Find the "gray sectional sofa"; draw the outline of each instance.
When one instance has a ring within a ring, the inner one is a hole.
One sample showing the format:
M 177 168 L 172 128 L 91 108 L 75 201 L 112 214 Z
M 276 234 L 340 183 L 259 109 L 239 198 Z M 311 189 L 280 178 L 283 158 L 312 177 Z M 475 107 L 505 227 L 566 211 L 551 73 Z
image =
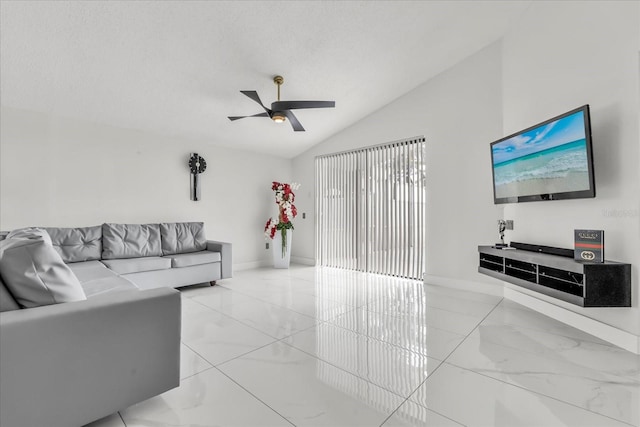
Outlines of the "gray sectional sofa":
M 202 223 L 165 223 L 161 224 L 105 224 L 93 227 L 29 229 L 0 234 L 0 425 L 14 427 L 63 426 L 68 427 L 81 426 L 175 387 L 179 385 L 181 310 L 180 294 L 173 288 L 231 278 L 231 244 L 206 240 Z

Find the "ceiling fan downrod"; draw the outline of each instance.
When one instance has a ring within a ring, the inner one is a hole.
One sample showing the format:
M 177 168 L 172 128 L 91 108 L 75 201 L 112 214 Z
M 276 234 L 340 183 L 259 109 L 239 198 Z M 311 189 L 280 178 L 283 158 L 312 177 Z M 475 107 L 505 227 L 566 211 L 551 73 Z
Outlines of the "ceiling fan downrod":
M 286 120 L 286 115 L 281 112 L 277 111 L 273 112 L 271 117 L 274 122 L 279 123 L 284 123 Z M 273 80 L 274 82 L 277 86 L 277 102 L 280 102 L 280 88 L 284 81 L 283 77 L 278 75 L 276 76 L 275 76 Z
M 277 101 L 280 101 L 280 86 L 283 84 L 284 80 L 282 76 L 281 76 L 278 75 L 273 78 L 274 83 L 277 85 Z

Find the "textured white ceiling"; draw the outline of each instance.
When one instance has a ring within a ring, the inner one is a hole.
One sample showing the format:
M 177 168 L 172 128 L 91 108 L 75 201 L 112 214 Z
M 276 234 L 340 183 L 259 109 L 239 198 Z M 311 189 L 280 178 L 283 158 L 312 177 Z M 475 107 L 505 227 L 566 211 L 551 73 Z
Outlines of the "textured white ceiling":
M 206 139 L 214 144 L 293 157 L 362 118 L 502 36 L 531 2 L 509 1 L 103 1 L 1 1 L 0 6 L 1 105 L 181 137 Z M 276 88 L 271 79 L 277 74 L 283 75 L 282 100 L 336 100 L 336 109 L 304 110 L 295 113 L 308 132 L 293 132 L 289 124 L 276 124 L 265 118 L 249 118 L 230 123 L 226 116 L 261 113 L 260 107 L 238 90 L 257 90 L 266 106 L 276 98 Z

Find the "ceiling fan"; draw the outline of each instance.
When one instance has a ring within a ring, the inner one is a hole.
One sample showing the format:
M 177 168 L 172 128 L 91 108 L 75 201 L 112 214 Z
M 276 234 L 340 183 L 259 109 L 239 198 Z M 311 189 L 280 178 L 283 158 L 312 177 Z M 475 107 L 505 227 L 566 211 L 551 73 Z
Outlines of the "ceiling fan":
M 277 101 L 271 103 L 271 109 L 264 106 L 256 91 L 239 91 L 260 105 L 264 110 L 264 112 L 249 116 L 229 116 L 228 118 L 232 121 L 248 117 L 268 117 L 277 123 L 283 123 L 288 118 L 292 126 L 294 131 L 306 131 L 291 110 L 298 109 L 321 108 L 331 108 L 335 107 L 335 101 L 280 101 L 280 87 L 284 81 L 283 76 L 275 76 L 273 80 L 277 87 Z

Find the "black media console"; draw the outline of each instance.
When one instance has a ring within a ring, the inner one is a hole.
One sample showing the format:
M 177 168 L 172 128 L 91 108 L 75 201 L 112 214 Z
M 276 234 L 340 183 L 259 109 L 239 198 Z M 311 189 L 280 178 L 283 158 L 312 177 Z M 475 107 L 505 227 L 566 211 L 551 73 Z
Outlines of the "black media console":
M 479 272 L 516 285 L 584 307 L 631 307 L 631 265 L 610 261 L 599 263 L 580 262 L 568 257 L 519 249 L 502 250 L 489 246 L 479 246 Z

